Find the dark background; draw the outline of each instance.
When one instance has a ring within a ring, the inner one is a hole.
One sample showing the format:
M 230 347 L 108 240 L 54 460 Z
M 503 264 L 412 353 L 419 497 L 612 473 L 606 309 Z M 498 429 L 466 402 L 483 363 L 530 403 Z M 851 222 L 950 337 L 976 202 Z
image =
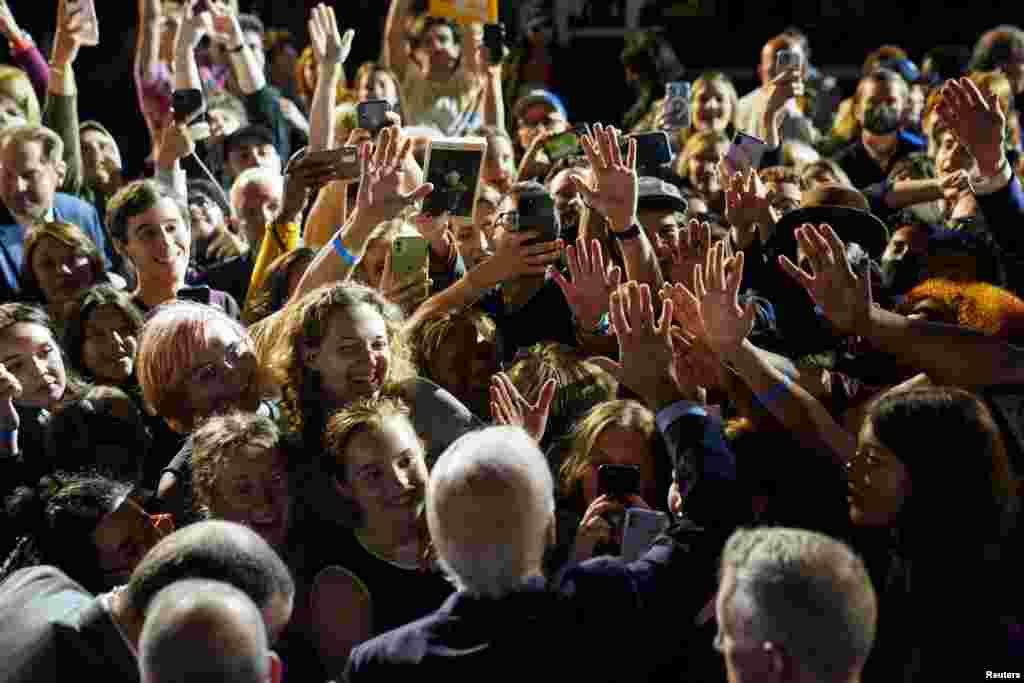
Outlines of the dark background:
M 854 84 L 849 77 L 868 51 L 883 44 L 899 44 L 916 59 L 933 44 L 958 43 L 971 46 L 980 33 L 1000 23 L 1024 23 L 1020 2 L 973 2 L 948 0 L 942 5 L 920 2 L 900 4 L 873 0 L 790 0 L 656 0 L 643 14 L 644 23 L 662 25 L 691 79 L 708 67 L 723 67 L 733 76 L 741 95 L 754 87 L 753 72 L 763 41 L 788 25 L 799 25 L 811 37 L 814 64 L 838 74 L 844 91 L 850 92 Z M 76 66 L 82 119 L 96 118 L 109 127 L 118 138 L 129 170 L 137 168 L 147 151 L 148 140 L 137 108 L 131 69 L 137 11 L 134 0 L 97 0 L 101 26 L 101 46 L 82 49 Z M 562 85 L 571 118 L 578 121 L 618 121 L 632 102 L 617 58 L 624 42 L 621 37 L 575 39 L 569 52 L 569 72 L 579 76 Z M 362 61 L 378 57 L 388 0 L 333 0 L 341 28 L 356 27 L 357 35 L 347 71 L 351 74 Z M 312 0 L 241 0 L 241 6 L 262 16 L 268 27 L 287 27 L 305 43 L 305 23 Z M 46 52 L 54 22 L 54 0 L 10 2 L 20 26 L 29 31 Z M 502 0 L 502 19 L 515 26 L 518 2 Z M 616 0 L 594 3 L 603 9 Z

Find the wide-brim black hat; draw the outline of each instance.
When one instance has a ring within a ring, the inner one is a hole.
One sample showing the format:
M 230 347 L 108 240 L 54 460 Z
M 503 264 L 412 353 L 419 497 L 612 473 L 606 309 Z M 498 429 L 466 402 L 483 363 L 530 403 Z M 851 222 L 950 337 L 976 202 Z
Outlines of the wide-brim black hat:
M 868 210 L 868 203 L 862 194 L 851 188 L 837 185 L 825 185 L 806 192 L 802 202 L 803 206 L 784 215 L 775 227 L 772 243 L 777 253 L 795 258 L 797 244 L 793 230 L 805 224 L 819 225 L 828 223 L 844 243 L 856 242 L 874 259 L 880 258 L 889 240 L 889 231 L 884 222 Z

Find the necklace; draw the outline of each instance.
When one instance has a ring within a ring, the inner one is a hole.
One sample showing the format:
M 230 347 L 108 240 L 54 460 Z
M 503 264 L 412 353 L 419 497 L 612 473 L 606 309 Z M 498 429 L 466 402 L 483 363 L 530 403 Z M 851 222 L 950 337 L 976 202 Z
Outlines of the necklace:
M 369 541 L 365 539 L 362 531 L 355 531 L 354 536 L 357 541 L 365 551 L 374 557 L 394 567 L 409 571 L 416 571 L 419 567 L 417 562 L 402 562 L 389 557 L 383 552 L 374 547 Z

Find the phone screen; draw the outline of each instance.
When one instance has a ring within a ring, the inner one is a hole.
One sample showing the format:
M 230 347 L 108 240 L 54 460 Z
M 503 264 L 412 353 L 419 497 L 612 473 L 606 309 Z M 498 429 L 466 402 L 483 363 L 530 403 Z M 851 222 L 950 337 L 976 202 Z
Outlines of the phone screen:
M 426 182 L 432 183 L 434 188 L 424 202 L 424 213 L 437 216 L 447 212 L 453 217 L 459 217 L 471 219 L 483 160 L 484 148 L 455 149 L 449 146 L 437 146 L 432 144 L 429 150 L 426 173 Z
M 359 158 L 359 149 L 355 146 L 345 146 L 334 149 L 309 153 L 307 158 L 316 162 L 333 162 L 336 166 L 336 176 L 337 180 L 357 180 L 361 175 L 361 168 Z
M 664 127 L 668 130 L 676 130 L 689 127 L 690 123 L 690 107 L 691 85 L 688 81 L 677 81 L 666 84 L 666 98 L 664 108 Z
M 637 168 L 639 172 L 650 171 L 671 162 L 671 150 L 668 135 L 663 130 L 654 132 L 627 135 L 622 139 L 623 151 L 626 152 L 629 137 L 637 140 Z
M 553 198 L 546 192 L 524 192 L 519 195 L 517 215 L 517 230 L 540 230 L 541 238 L 524 243 L 528 245 L 536 243 L 555 241 L 560 235 L 560 228 L 557 218 Z
M 776 56 L 775 67 L 773 73 L 773 77 L 788 69 L 796 68 L 800 67 L 802 61 L 801 54 L 797 51 L 789 49 L 784 49 L 776 51 Z
M 423 269 L 429 257 L 429 244 L 426 239 L 420 236 L 398 236 L 391 244 L 391 259 L 390 266 L 393 273 L 399 276 L 405 276 Z
M 366 130 L 373 134 L 390 124 L 389 120 L 385 115 L 390 109 L 390 103 L 385 100 L 368 100 L 370 101 L 360 102 L 357 106 L 358 127 Z
M 756 169 L 760 167 L 761 160 L 767 148 L 767 144 L 758 138 L 741 132 L 737 132 L 727 154 L 727 158 L 735 171 L 745 173 L 752 169 Z
M 624 500 L 633 495 L 640 495 L 640 471 L 638 466 L 628 465 L 614 465 L 606 464 L 598 467 L 598 495 L 605 495 L 620 500 Z
M 553 137 L 545 142 L 543 146 L 545 153 L 552 162 L 557 161 L 568 156 L 579 153 L 580 148 L 578 135 L 573 131 L 567 131 Z

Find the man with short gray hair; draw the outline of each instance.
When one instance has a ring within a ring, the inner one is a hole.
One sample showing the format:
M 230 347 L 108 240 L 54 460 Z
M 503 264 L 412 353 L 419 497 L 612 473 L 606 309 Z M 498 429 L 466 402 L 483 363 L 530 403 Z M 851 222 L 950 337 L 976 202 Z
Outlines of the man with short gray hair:
M 36 223 L 62 221 L 77 225 L 91 238 L 109 266 L 111 253 L 99 215 L 94 207 L 78 198 L 57 191 L 64 181 L 67 166 L 63 160 L 63 141 L 54 131 L 39 125 L 26 125 L 6 130 L 0 150 L 0 301 L 16 300 L 20 292 L 20 276 L 25 265 L 24 244 L 28 229 Z
M 874 642 L 877 617 L 876 595 L 862 560 L 845 544 L 817 532 L 783 528 L 759 528 L 735 531 L 726 544 L 721 561 L 721 579 L 715 606 L 718 625 L 715 647 L 724 657 L 730 681 L 752 682 L 787 681 L 814 683 L 857 683 Z
M 282 669 L 280 659 L 269 648 L 266 630 L 260 610 L 245 593 L 227 583 L 200 579 L 190 579 L 174 583 L 160 591 L 150 605 L 139 642 L 139 662 L 141 683 L 280 683 Z

